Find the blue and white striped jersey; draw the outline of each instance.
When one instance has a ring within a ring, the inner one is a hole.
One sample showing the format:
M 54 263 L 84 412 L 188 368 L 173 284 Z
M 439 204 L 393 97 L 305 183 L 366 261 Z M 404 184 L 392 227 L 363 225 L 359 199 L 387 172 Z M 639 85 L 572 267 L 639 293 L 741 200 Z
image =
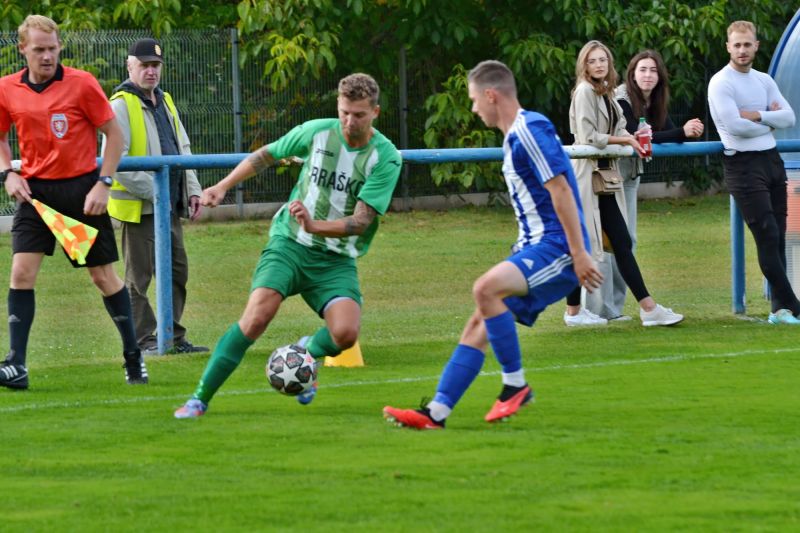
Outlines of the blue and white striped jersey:
M 503 172 L 519 227 L 518 238 L 514 246 L 515 251 L 545 240 L 567 245 L 566 236 L 556 213 L 549 193 L 543 184 L 554 177 L 563 174 L 567 180 L 573 193 L 579 214 L 585 246 L 589 251 L 589 242 L 576 180 L 572 166 L 551 121 L 542 114 L 520 109 L 514 123 L 508 132 L 503 144 L 504 159 Z

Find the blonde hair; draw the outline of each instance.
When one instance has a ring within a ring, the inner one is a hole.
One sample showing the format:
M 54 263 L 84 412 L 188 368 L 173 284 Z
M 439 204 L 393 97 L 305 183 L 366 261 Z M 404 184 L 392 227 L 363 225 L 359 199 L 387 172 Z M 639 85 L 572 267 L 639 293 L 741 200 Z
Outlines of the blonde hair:
M 592 87 L 595 93 L 599 95 L 603 95 L 608 94 L 613 95 L 618 82 L 618 74 L 614 67 L 614 62 L 613 55 L 608 47 L 600 41 L 592 40 L 585 44 L 579 53 L 576 63 L 576 87 L 583 81 L 588 82 Z M 588 59 L 588 55 L 596 49 L 602 49 L 606 54 L 608 61 L 608 71 L 604 79 L 600 80 L 593 79 L 588 73 L 587 63 Z
M 379 87 L 376 81 L 371 76 L 361 73 L 353 73 L 340 80 L 338 88 L 339 95 L 344 97 L 351 101 L 355 101 L 368 99 L 371 106 L 377 106 L 379 98 Z
M 742 21 L 735 21 L 728 26 L 727 31 L 727 37 L 729 38 L 732 33 L 737 32 L 745 33 L 746 32 L 751 32 L 755 38 L 757 36 L 756 27 L 753 23 L 749 21 Z
M 31 29 L 36 29 L 48 33 L 55 33 L 60 43 L 60 38 L 58 34 L 58 25 L 51 19 L 42 15 L 28 15 L 18 29 L 18 39 L 20 45 L 25 45 L 28 38 L 28 31 Z

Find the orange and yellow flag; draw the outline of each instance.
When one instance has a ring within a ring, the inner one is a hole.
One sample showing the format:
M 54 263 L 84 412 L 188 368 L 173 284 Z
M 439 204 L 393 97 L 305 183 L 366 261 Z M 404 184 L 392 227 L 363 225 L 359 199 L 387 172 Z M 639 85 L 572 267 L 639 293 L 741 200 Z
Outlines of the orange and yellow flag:
M 86 257 L 97 236 L 98 230 L 64 215 L 35 199 L 32 202 L 37 211 L 71 259 L 82 265 L 86 264 Z

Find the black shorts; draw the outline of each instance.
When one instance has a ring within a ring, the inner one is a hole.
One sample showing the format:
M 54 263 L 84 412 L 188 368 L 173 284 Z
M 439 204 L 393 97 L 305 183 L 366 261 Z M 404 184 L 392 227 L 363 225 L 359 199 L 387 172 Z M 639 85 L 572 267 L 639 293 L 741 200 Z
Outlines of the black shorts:
M 98 172 L 94 171 L 77 177 L 57 180 L 32 178 L 27 179 L 31 192 L 31 197 L 38 200 L 64 215 L 94 227 L 98 230 L 98 235 L 86 259 L 86 265 L 81 265 L 67 256 L 75 268 L 83 266 L 92 267 L 113 263 L 119 259 L 116 241 L 110 217 L 107 213 L 97 216 L 87 216 L 82 212 L 86 196 L 96 183 Z M 12 226 L 12 253 L 43 253 L 49 256 L 53 255 L 57 240 L 31 203 L 26 202 L 17 204 Z

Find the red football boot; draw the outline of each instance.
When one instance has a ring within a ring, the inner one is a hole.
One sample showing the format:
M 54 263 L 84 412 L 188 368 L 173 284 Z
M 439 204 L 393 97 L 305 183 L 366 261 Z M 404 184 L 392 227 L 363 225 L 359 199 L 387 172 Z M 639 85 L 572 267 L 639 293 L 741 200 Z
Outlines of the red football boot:
M 515 388 L 506 385 L 501 394 L 485 417 L 486 422 L 493 422 L 502 421 L 514 415 L 522 407 L 532 402 L 534 398 L 533 392 L 527 384 L 514 392 Z M 503 400 L 501 399 L 511 393 L 507 399 Z
M 444 421 L 438 422 L 432 419 L 428 408 L 416 409 L 398 409 L 387 405 L 383 410 L 384 418 L 388 421 L 396 424 L 401 427 L 406 427 L 414 429 L 425 430 L 444 429 Z

